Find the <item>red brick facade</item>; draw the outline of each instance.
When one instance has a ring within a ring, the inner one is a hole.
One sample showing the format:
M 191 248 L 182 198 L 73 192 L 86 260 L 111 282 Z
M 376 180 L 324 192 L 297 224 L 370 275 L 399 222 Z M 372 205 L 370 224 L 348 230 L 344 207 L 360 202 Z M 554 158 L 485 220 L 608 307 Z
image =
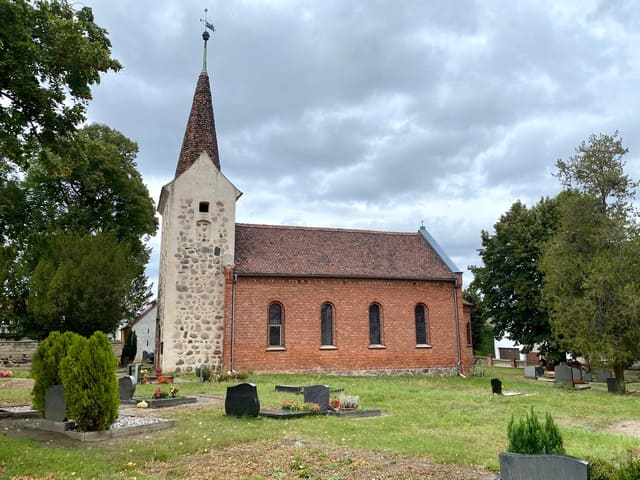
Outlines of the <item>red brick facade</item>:
M 229 269 L 226 290 L 224 368 L 262 372 L 404 372 L 434 374 L 451 373 L 456 371 L 458 360 L 457 331 L 460 339 L 460 371 L 466 372 L 473 359 L 472 350 L 466 335 L 468 319 L 463 308 L 461 291 L 459 287 L 454 297 L 454 282 L 428 281 L 320 278 L 238 276 L 235 285 Z M 283 348 L 269 348 L 268 343 L 268 307 L 273 302 L 279 302 L 283 307 Z M 331 303 L 334 308 L 333 328 L 335 349 L 321 346 L 320 325 L 320 307 L 325 302 Z M 369 346 L 369 305 L 374 302 L 382 306 L 382 347 Z M 414 309 L 417 304 L 423 304 L 428 311 L 427 326 L 428 346 L 416 345 Z M 454 306 L 457 299 L 459 330 L 455 325 L 456 312 Z

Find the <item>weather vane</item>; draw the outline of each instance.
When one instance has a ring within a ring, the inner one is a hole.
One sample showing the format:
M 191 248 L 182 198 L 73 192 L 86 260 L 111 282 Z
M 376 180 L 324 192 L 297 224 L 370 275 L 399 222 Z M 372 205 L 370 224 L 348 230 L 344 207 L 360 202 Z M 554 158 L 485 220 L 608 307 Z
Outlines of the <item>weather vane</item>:
M 208 29 L 214 32 L 215 30 L 215 26 L 207 21 L 207 15 L 208 9 L 205 8 L 204 11 L 205 12 L 204 19 L 201 18 L 200 20 L 203 24 L 205 29 L 202 34 L 202 37 L 204 41 L 203 58 L 203 67 L 202 72 L 206 72 L 207 68 L 206 67 L 206 60 L 207 42 L 211 36 L 207 30 Z
M 213 32 L 215 31 L 215 26 L 207 21 L 207 15 L 208 9 L 204 9 L 205 14 L 204 19 L 200 19 L 200 20 L 203 24 L 205 28 L 205 29 L 202 35 L 205 42 L 210 38 L 210 34 L 206 30 L 209 29 Z

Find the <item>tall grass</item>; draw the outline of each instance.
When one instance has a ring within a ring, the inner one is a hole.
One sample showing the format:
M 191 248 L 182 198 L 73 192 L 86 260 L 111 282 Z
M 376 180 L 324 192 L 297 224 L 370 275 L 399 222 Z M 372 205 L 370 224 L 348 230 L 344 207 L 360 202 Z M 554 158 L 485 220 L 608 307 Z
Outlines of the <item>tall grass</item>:
M 469 465 L 474 464 L 497 469 L 499 453 L 507 448 L 507 426 L 512 415 L 521 416 L 533 408 L 540 413 L 548 412 L 559 425 L 567 453 L 574 456 L 614 460 L 640 451 L 640 442 L 634 438 L 613 433 L 608 430 L 611 425 L 638 417 L 640 398 L 633 395 L 616 396 L 606 393 L 606 387 L 597 384 L 589 391 L 574 391 L 556 387 L 549 383 L 524 379 L 521 369 L 486 367 L 484 377 L 455 378 L 395 377 L 357 377 L 294 375 L 251 375 L 248 381 L 257 384 L 261 406 L 275 408 L 293 395 L 274 391 L 277 384 L 300 385 L 322 384 L 344 389 L 347 394 L 360 396 L 362 408 L 381 408 L 383 416 L 364 419 L 348 419 L 323 416 L 309 417 L 292 420 L 254 419 L 238 419 L 225 416 L 222 404 L 157 411 L 157 416 L 176 419 L 177 425 L 173 429 L 94 445 L 69 442 L 40 442 L 0 435 L 0 478 L 24 475 L 44 476 L 54 473 L 62 478 L 73 474 L 85 478 L 144 478 L 135 472 L 136 466 L 151 460 L 166 460 L 242 442 L 266 439 L 280 440 L 302 438 L 319 439 L 328 445 L 343 445 L 375 451 L 388 451 L 410 456 L 428 457 L 440 462 Z M 176 378 L 181 394 L 199 393 L 223 396 L 229 383 L 199 383 L 194 375 Z M 521 392 L 520 396 L 493 396 L 489 382 L 492 377 L 501 378 L 504 390 Z M 150 394 L 155 385 L 139 385 L 135 394 Z M 23 392 L 24 403 L 29 401 L 28 392 Z

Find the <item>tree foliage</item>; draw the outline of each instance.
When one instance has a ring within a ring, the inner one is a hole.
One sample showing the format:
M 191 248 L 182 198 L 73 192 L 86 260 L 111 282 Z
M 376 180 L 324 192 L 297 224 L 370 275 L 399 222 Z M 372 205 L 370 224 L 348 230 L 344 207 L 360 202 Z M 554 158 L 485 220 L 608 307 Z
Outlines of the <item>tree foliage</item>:
M 63 157 L 47 151 L 30 163 L 24 179 L 11 181 L 14 201 L 9 211 L 12 221 L 6 225 L 6 252 L 12 251 L 13 257 L 4 256 L 8 272 L 2 285 L 6 302 L 0 314 L 22 334 L 40 338 L 53 329 L 72 330 L 87 336 L 97 329 L 112 332 L 123 318 L 132 318 L 150 295 L 144 270 L 149 257 L 146 241 L 156 230 L 153 202 L 136 168 L 135 160 L 137 145 L 122 134 L 103 125 L 90 125 L 80 130 Z
M 108 429 L 118 417 L 119 399 L 118 386 L 116 376 L 116 368 L 117 360 L 111 348 L 110 342 L 104 333 L 97 331 L 88 340 L 80 337 L 82 341 L 76 342 L 70 347 L 68 354 L 62 361 L 60 367 L 62 382 L 65 388 L 65 398 L 68 416 L 74 420 L 81 431 L 100 431 Z
M 85 235 L 70 233 L 57 233 L 46 238 L 39 250 L 39 260 L 30 279 L 28 305 L 28 311 L 33 322 L 30 331 L 39 337 L 53 330 L 72 331 L 88 337 L 96 330 L 111 332 L 115 331 L 123 317 L 125 303 L 131 287 L 132 280 L 137 274 L 135 267 L 130 260 L 130 249 L 127 244 L 119 243 L 113 235 L 107 234 Z
M 123 345 L 121 355 L 120 364 L 123 366 L 129 362 L 133 362 L 136 356 L 137 352 L 137 335 L 135 330 L 131 330 L 127 336 Z
M 480 355 L 490 355 L 494 354 L 493 337 L 493 327 L 485 321 L 482 310 L 482 300 L 480 294 L 476 291 L 468 288 L 463 291 L 463 299 L 471 304 L 470 317 L 473 349 L 475 354 Z
M 493 324 L 495 337 L 499 339 L 506 335 L 529 351 L 538 344 L 543 352 L 555 349 L 546 307 L 542 303 L 542 296 L 543 275 L 539 265 L 543 245 L 555 230 L 557 222 L 556 200 L 543 199 L 530 209 L 520 202 L 515 202 L 494 226 L 494 234 L 482 230 L 482 248 L 478 251 L 484 265 L 469 267 L 475 276 L 469 289 L 476 292 L 481 300 L 480 308 L 483 321 Z
M 86 102 L 91 99 L 91 86 L 100 82 L 100 74 L 121 69 L 119 62 L 110 57 L 111 44 L 104 29 L 95 24 L 91 8 L 85 7 L 75 10 L 74 5 L 64 0 L 0 0 L 0 64 L 3 70 L 0 79 L 0 157 L 7 162 L 0 162 L 6 168 L 9 162 L 19 166 L 24 166 L 28 157 L 34 155 L 43 147 L 54 150 L 73 134 L 76 128 L 85 118 Z
M 568 162 L 558 161 L 558 176 L 566 189 L 560 197 L 559 227 L 545 249 L 542 265 L 545 275 L 544 298 L 549 308 L 553 328 L 569 351 L 587 356 L 592 363 L 604 362 L 615 370 L 619 391 L 624 389 L 624 363 L 640 355 L 640 238 L 632 205 L 637 183 L 624 174 L 623 155 L 627 152 L 616 135 L 591 136 L 588 143 L 582 143 Z

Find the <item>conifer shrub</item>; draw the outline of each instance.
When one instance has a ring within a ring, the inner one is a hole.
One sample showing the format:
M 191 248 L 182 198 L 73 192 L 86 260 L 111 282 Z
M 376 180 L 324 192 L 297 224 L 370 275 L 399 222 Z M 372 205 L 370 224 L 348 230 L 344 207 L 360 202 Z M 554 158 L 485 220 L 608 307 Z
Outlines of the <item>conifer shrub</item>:
M 508 426 L 508 434 L 509 444 L 507 450 L 508 452 L 524 454 L 565 454 L 561 433 L 549 413 L 545 413 L 545 419 L 544 424 L 540 422 L 533 408 L 531 408 L 530 412 L 518 421 L 512 416 Z
M 31 374 L 35 382 L 31 393 L 32 399 L 32 406 L 35 410 L 44 411 L 45 405 L 45 393 L 48 388 L 54 385 L 62 384 L 62 380 L 60 376 L 60 363 L 66 355 L 71 345 L 79 338 L 84 338 L 77 334 L 72 332 L 66 332 L 62 333 L 55 331 L 50 333 L 47 338 L 40 342 L 33 356 L 32 361 Z
M 135 359 L 137 352 L 137 336 L 136 332 L 132 330 L 127 336 L 125 340 L 121 354 L 120 365 L 124 366 Z
M 108 337 L 103 332 L 95 332 L 88 340 L 83 338 L 81 342 L 74 342 L 65 358 L 61 362 L 60 367 L 62 382 L 65 387 L 65 395 L 68 416 L 74 420 L 81 431 L 100 431 L 108 429 L 118 417 L 119 399 L 118 386 L 116 376 L 117 359 L 113 353 Z

